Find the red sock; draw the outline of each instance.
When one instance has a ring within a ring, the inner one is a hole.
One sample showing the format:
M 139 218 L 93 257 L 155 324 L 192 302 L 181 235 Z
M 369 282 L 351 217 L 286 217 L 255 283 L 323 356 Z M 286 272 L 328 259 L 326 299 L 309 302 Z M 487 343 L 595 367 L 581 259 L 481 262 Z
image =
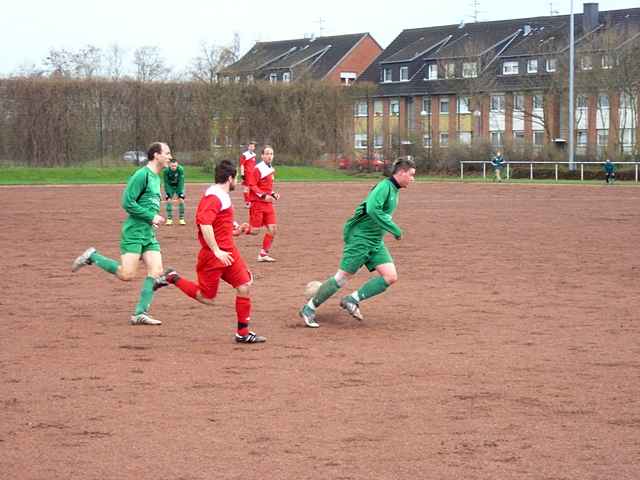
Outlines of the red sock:
M 242 336 L 248 335 L 249 331 L 249 326 L 251 310 L 251 299 L 248 297 L 244 297 L 236 296 L 237 329 L 237 333 Z
M 269 233 L 265 233 L 263 240 L 262 247 L 262 251 L 267 252 L 269 251 L 272 245 L 274 237 L 270 234 Z
M 183 277 L 179 277 L 175 283 L 176 286 L 188 296 L 195 299 L 199 289 L 198 285 L 193 282 L 188 280 Z

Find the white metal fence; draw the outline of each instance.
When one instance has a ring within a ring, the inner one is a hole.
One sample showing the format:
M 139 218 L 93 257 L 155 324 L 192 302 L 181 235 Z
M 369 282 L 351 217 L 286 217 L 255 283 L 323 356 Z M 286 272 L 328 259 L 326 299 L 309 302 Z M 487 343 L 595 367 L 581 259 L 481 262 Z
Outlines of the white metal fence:
M 541 161 L 536 162 L 532 161 L 514 161 L 510 162 L 505 162 L 506 168 L 506 179 L 509 179 L 511 175 L 511 165 L 529 165 L 529 177 L 532 181 L 534 177 L 534 165 L 554 165 L 555 175 L 555 180 L 558 181 L 559 175 L 559 165 L 569 165 L 570 162 L 563 162 Z M 492 168 L 491 161 L 460 161 L 460 178 L 464 180 L 464 168 L 465 164 L 482 164 L 482 175 L 486 180 L 487 172 L 487 164 Z M 580 169 L 580 180 L 584 181 L 584 165 L 598 165 L 601 169 L 604 162 L 586 162 L 576 161 L 572 163 Z M 635 182 L 639 182 L 639 162 L 611 162 L 617 166 L 620 165 L 635 165 Z

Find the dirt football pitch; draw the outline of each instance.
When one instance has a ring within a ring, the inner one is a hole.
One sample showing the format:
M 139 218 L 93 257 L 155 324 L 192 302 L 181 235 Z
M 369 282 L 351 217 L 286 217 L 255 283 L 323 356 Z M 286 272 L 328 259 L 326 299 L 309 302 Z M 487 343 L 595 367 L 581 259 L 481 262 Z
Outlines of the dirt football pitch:
M 594 479 L 640 479 L 640 259 L 640 188 L 623 186 L 421 183 L 403 191 L 394 219 L 406 232 L 402 241 L 385 238 L 398 268 L 399 281 L 385 293 L 361 304 L 365 322 L 358 323 L 339 308 L 339 293 L 318 310 L 319 329 L 305 328 L 297 316 L 306 282 L 334 274 L 340 258 L 342 224 L 375 181 L 368 184 L 280 184 L 282 197 L 277 206 L 279 229 L 272 251 L 277 264 L 256 263 L 261 237 L 242 237 L 237 241 L 254 275 L 252 328 L 269 339 L 265 345 L 237 345 L 233 339 L 235 324 L 234 291 L 223 283 L 216 306 L 198 305 L 173 286 L 157 291 L 151 311 L 163 326 L 129 326 L 127 322 L 139 295 L 143 269 L 132 283 L 122 282 L 93 266 L 70 273 L 71 260 L 92 244 L 108 256 L 118 256 L 122 186 L 2 187 L 2 261 L 0 310 L 0 479 L 341 479 Z M 205 185 L 187 186 L 187 226 L 163 226 L 158 232 L 165 263 L 193 279 L 198 248 L 193 222 L 194 210 Z M 233 193 L 238 221 L 247 219 L 240 192 Z M 350 292 L 369 276 L 363 271 L 342 292 Z

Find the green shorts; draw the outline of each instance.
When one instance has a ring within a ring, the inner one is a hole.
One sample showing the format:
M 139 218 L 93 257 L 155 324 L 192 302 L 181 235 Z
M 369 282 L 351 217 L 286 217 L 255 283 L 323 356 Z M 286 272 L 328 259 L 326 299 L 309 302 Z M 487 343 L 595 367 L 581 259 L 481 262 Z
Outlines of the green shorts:
M 157 240 L 154 229 L 151 225 L 137 221 L 127 219 L 123 225 L 121 233 L 120 248 L 121 254 L 130 253 L 142 254 L 147 251 L 161 251 L 160 246 Z
M 174 197 L 183 198 L 184 200 L 185 194 L 184 190 L 178 190 L 178 188 L 177 187 L 173 187 L 169 185 L 165 185 L 165 199 L 168 200 Z
M 364 264 L 370 272 L 375 270 L 377 266 L 387 263 L 393 263 L 393 260 L 386 246 L 382 240 L 379 244 L 372 246 L 359 240 L 349 240 L 344 246 L 342 258 L 340 264 L 340 269 L 354 275 Z
M 142 254 L 147 251 L 161 251 L 160 246 L 157 240 L 153 239 L 148 241 L 144 241 L 128 240 L 126 238 L 122 238 L 120 244 L 120 248 L 121 254 L 130 253 Z

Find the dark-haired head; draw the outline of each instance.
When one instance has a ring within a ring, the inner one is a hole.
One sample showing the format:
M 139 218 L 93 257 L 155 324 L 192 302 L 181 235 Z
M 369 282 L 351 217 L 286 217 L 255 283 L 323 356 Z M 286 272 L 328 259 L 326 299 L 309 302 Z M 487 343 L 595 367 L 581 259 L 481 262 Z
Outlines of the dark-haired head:
M 149 161 L 150 161 L 154 160 L 155 154 L 159 154 L 162 153 L 162 149 L 165 144 L 162 142 L 154 142 L 149 145 L 149 147 L 147 153 L 147 157 Z
M 223 160 L 217 164 L 215 168 L 214 177 L 216 184 L 225 184 L 231 176 L 232 179 L 235 178 L 237 171 L 235 164 L 229 160 Z

